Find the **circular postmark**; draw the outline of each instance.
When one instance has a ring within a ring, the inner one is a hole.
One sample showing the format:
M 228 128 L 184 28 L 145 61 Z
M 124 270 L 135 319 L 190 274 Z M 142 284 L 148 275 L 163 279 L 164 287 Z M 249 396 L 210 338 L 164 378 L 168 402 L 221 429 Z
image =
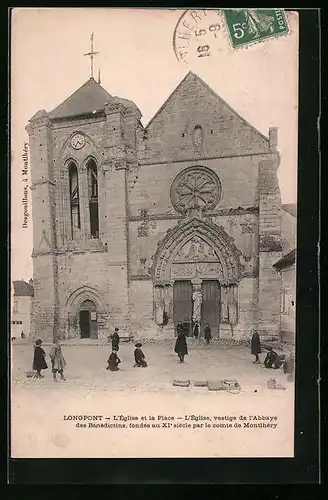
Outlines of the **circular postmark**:
M 290 16 L 285 13 L 284 9 L 248 9 L 208 9 L 186 10 L 180 17 L 175 28 L 173 38 L 173 48 L 178 61 L 186 63 L 193 63 L 203 60 L 207 60 L 212 56 L 218 55 L 218 53 L 230 49 L 246 48 L 260 42 L 287 36 L 290 32 Z
M 173 48 L 178 61 L 186 63 L 196 59 L 197 60 L 207 59 L 216 52 L 224 50 L 226 43 L 226 36 L 223 27 L 223 19 L 221 10 L 212 9 L 186 10 L 180 17 L 175 28 L 173 38 Z

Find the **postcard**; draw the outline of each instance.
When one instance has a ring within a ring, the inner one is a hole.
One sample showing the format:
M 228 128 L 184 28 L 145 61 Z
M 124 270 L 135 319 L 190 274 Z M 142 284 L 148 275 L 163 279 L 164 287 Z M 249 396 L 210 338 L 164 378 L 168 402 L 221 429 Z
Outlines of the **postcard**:
M 15 8 L 12 12 L 11 41 L 11 391 L 11 458 L 258 458 L 294 456 L 294 421 L 298 111 L 298 13 L 281 9 L 179 10 L 175 9 Z

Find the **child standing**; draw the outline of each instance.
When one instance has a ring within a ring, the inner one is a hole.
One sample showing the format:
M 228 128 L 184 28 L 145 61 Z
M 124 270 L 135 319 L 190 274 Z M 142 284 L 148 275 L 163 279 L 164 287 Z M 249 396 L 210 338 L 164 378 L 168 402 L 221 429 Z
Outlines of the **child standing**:
M 43 378 L 43 374 L 42 376 L 40 371 L 48 368 L 47 364 L 45 360 L 46 354 L 42 347 L 41 348 L 42 343 L 42 339 L 37 339 L 35 342 L 34 351 L 33 364 L 33 368 L 36 372 L 36 377 L 41 378 Z
M 138 344 L 135 344 L 136 349 L 134 351 L 135 364 L 134 367 L 146 367 L 148 366 L 146 361 L 145 360 L 145 356 L 142 350 L 141 351 L 142 344 L 140 343 L 136 343 Z
M 63 355 L 61 348 L 61 346 L 58 340 L 54 340 L 53 344 L 49 353 L 50 359 L 51 359 L 53 378 L 54 381 L 57 382 L 56 374 L 59 373 L 61 378 L 61 380 L 65 381 L 66 380 L 64 376 L 63 371 L 66 365 L 66 362 Z

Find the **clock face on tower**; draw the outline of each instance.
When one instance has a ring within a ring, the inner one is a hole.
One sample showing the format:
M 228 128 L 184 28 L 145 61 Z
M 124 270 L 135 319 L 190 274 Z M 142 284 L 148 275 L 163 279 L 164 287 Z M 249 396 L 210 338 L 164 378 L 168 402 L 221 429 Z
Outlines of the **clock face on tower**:
M 85 142 L 85 137 L 81 134 L 78 133 L 74 135 L 71 140 L 71 144 L 74 149 L 80 149 L 84 146 Z

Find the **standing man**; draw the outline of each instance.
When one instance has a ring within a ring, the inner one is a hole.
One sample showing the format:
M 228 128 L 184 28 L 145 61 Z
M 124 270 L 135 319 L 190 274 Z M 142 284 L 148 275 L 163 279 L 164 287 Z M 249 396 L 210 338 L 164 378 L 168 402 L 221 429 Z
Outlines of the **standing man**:
M 117 327 L 116 326 L 113 334 L 111 338 L 112 340 L 112 350 L 118 351 L 119 350 L 119 346 L 120 338 L 118 332 L 119 332 L 119 328 Z
M 260 337 L 259 336 L 258 332 L 254 331 L 251 340 L 251 354 L 255 356 L 255 361 L 254 359 L 253 364 L 260 364 L 259 354 L 261 353 Z
M 184 332 L 179 328 L 179 324 L 178 322 L 177 329 L 177 337 L 174 350 L 177 355 L 178 355 L 180 362 L 180 363 L 184 363 L 184 359 L 185 355 L 188 355 L 188 351 L 186 339 Z

